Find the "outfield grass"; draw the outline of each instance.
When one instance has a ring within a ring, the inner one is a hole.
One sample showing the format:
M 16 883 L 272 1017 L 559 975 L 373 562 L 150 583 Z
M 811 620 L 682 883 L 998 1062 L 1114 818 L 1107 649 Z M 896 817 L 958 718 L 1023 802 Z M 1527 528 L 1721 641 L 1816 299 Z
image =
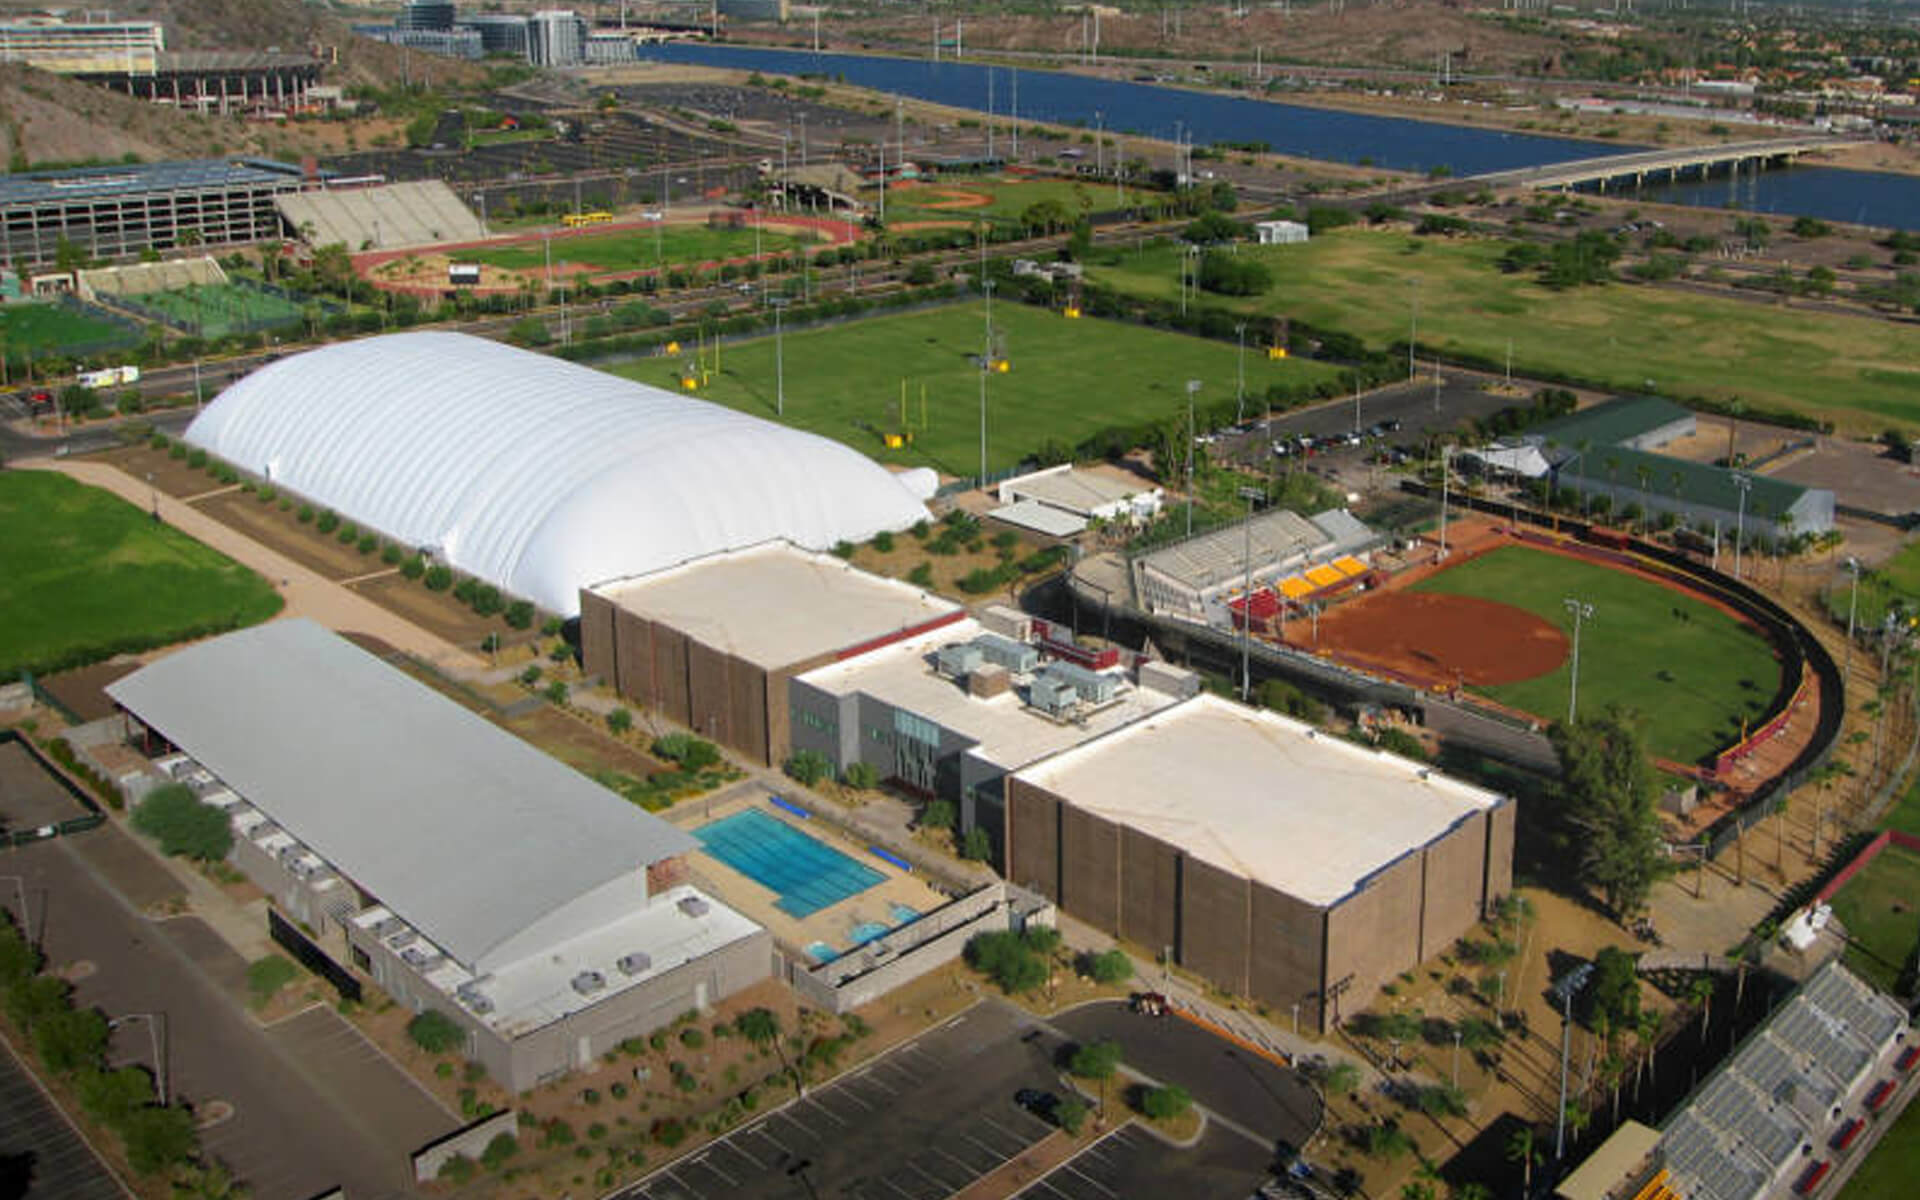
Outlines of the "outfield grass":
M 0 306 L 0 345 L 9 356 L 25 351 L 59 351 L 71 347 L 90 347 L 98 345 L 130 346 L 138 342 L 138 335 L 122 325 L 59 305 L 43 303 L 23 303 Z
M 48 471 L 8 471 L 0 475 L 0 554 L 0 678 L 22 669 L 48 670 L 263 621 L 278 612 L 284 602 L 265 579 L 110 494 Z
M 601 273 L 647 269 L 660 265 L 691 264 L 753 256 L 757 244 L 753 228 L 713 229 L 703 225 L 662 225 L 658 238 L 652 230 L 556 237 L 551 240 L 552 262 L 582 265 Z M 514 270 L 544 269 L 549 248 L 538 241 L 458 252 L 458 259 Z M 803 244 L 801 237 L 772 229 L 762 229 L 757 242 L 762 253 L 785 252 Z
M 1920 781 L 1916 781 L 1906 794 L 1893 806 L 1881 823 L 1886 828 L 1897 830 L 1920 837 Z
M 1920 856 L 1890 844 L 1833 896 L 1832 907 L 1853 941 L 1845 954 L 1848 968 L 1883 991 L 1893 992 L 1902 968 L 1920 941 Z
M 1843 626 L 1847 619 L 1850 602 L 1855 604 L 1854 617 L 1857 628 L 1873 629 L 1881 624 L 1890 605 L 1896 604 L 1909 613 L 1920 610 L 1920 541 L 1906 545 L 1881 567 L 1862 574 L 1855 599 L 1850 575 L 1843 571 L 1827 593 L 1828 610 Z
M 1131 192 L 1118 194 L 1112 185 L 1086 181 L 1053 179 L 1011 180 L 995 178 L 957 178 L 887 190 L 888 223 L 929 220 L 970 221 L 984 219 L 1000 223 L 1015 223 L 1031 205 L 1049 200 L 1058 201 L 1070 216 L 1122 208 Z M 985 197 L 987 204 L 964 207 L 933 207 L 953 200 L 943 193 L 955 192 Z M 867 189 L 865 198 L 877 205 L 878 188 Z
M 1209 295 L 1208 304 L 1298 319 L 1348 331 L 1379 347 L 1408 336 L 1411 301 L 1418 295 L 1418 337 L 1421 345 L 1503 362 L 1511 343 L 1515 371 L 1571 374 L 1619 391 L 1643 391 L 1651 380 L 1661 391 L 1791 409 L 1831 419 L 1844 429 L 1877 434 L 1893 420 L 1920 429 L 1920 370 L 1910 329 L 1884 321 L 1623 283 L 1553 292 L 1521 275 L 1503 275 L 1494 264 L 1504 245 L 1499 240 L 1456 240 L 1347 228 L 1296 246 L 1239 247 L 1272 267 L 1274 287 L 1262 297 L 1241 300 Z M 1135 293 L 1174 299 L 1178 293 L 1178 249 L 1166 246 L 1096 258 L 1089 266 L 1089 278 Z
M 1920 1102 L 1910 1102 L 1839 1194 L 1838 1200 L 1906 1200 L 1913 1195 L 1915 1179 L 1920 1178 Z
M 979 373 L 973 361 L 983 348 L 983 305 L 968 303 L 793 332 L 784 335 L 785 423 L 844 442 L 882 461 L 935 467 L 952 475 L 975 475 L 979 468 Z M 1067 318 L 1056 312 L 1004 301 L 993 308 L 995 328 L 1004 333 L 1011 369 L 991 375 L 988 386 L 989 464 L 991 470 L 1013 467 L 1050 439 L 1069 446 L 1105 427 L 1185 414 L 1187 380 L 1201 380 L 1200 399 L 1211 404 L 1236 395 L 1236 346 L 1121 323 Z M 765 417 L 776 416 L 775 342 L 770 337 L 724 347 L 720 374 L 699 396 Z M 1249 412 L 1271 382 L 1305 386 L 1337 375 L 1336 367 L 1300 360 L 1272 361 L 1250 350 L 1244 357 Z M 661 387 L 678 388 L 685 357 L 662 357 L 615 368 L 616 373 Z M 902 430 L 902 383 L 914 444 L 897 449 L 885 448 L 881 435 Z
M 1475 596 L 1514 605 L 1571 631 L 1564 600 L 1575 596 L 1594 606 L 1595 615 L 1582 624 L 1579 707 L 1593 713 L 1612 703 L 1638 711 L 1644 718 L 1649 751 L 1678 762 L 1694 762 L 1732 744 L 1741 736 L 1741 718 L 1758 721 L 1778 687 L 1779 667 L 1771 647 L 1762 634 L 1703 601 L 1629 574 L 1539 550 L 1508 545 L 1418 583 L 1414 590 Z M 1565 716 L 1571 663 L 1532 679 L 1477 690 L 1499 702 L 1552 720 Z

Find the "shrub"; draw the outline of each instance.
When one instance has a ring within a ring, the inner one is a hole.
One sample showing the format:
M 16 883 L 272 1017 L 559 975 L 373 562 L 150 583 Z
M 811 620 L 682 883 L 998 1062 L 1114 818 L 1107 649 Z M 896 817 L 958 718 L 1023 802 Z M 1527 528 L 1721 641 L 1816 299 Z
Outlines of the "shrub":
M 267 955 L 249 964 L 247 970 L 247 985 L 250 996 L 256 1007 L 263 1006 L 285 986 L 297 977 L 298 971 L 291 962 L 278 955 Z
M 907 577 L 908 581 L 922 588 L 930 588 L 934 587 L 934 582 L 931 564 L 922 561 L 910 570 Z
M 955 807 L 951 801 L 943 800 L 931 800 L 923 809 L 920 819 L 920 824 L 931 828 L 948 829 L 952 828 L 957 818 Z
M 1111 1077 L 1116 1071 L 1123 1054 L 1118 1041 L 1104 1040 L 1076 1047 L 1069 1060 L 1068 1071 L 1081 1078 L 1104 1079 Z
M 437 1178 L 447 1181 L 457 1186 L 466 1184 L 473 1179 L 478 1169 L 478 1164 L 472 1159 L 460 1154 L 455 1154 L 443 1162 L 437 1174 Z
M 1046 964 L 1018 935 L 1007 931 L 993 931 L 976 935 L 967 944 L 964 952 L 968 964 L 988 977 L 1007 994 L 1021 994 L 1033 991 L 1046 981 L 1047 973 Z
M 170 440 L 166 434 L 161 432 L 154 432 L 149 439 L 149 444 L 151 448 L 158 450 L 165 449 L 171 444 Z
M 407 1025 L 406 1031 L 410 1040 L 421 1049 L 431 1054 L 443 1054 L 455 1050 L 465 1042 L 465 1035 L 459 1026 L 445 1014 L 435 1009 L 427 1009 L 416 1015 Z
M 193 448 L 188 452 L 186 459 L 187 465 L 194 470 L 202 469 L 208 461 L 208 456 L 205 450 L 198 448 Z
M 856 548 L 852 542 L 843 539 L 835 543 L 830 552 L 841 559 L 851 559 L 855 552 Z
M 785 773 L 805 786 L 816 786 L 831 773 L 831 765 L 825 755 L 817 751 L 803 749 L 792 755 L 784 766 Z
M 606 721 L 610 730 L 617 734 L 623 734 L 630 730 L 633 723 L 632 712 L 624 707 L 617 707 L 607 714 Z
M 448 567 L 441 565 L 436 565 L 426 569 L 424 577 L 424 584 L 430 591 L 445 592 L 453 583 L 454 578 L 452 571 Z
M 135 828 L 157 840 L 163 853 L 170 856 L 184 856 L 203 862 L 223 859 L 232 846 L 232 832 L 226 815 L 219 810 L 202 803 L 190 788 L 182 784 L 167 784 L 150 791 L 136 809 L 133 819 Z
M 391 566 L 399 566 L 404 558 L 404 550 L 397 544 L 389 542 L 382 548 L 381 557 L 384 564 Z
M 1192 1096 L 1178 1084 L 1148 1089 L 1141 1100 L 1141 1109 L 1149 1118 L 1157 1120 L 1169 1120 L 1180 1116 L 1192 1108 Z
M 330 509 L 320 514 L 315 523 L 316 530 L 323 534 L 330 534 L 340 525 L 340 517 Z
M 336 538 L 343 545 L 349 545 L 357 542 L 361 533 L 358 528 L 353 522 L 344 522 L 336 532 Z
M 857 790 L 869 790 L 878 786 L 880 778 L 878 769 L 865 761 L 857 761 L 848 765 L 843 773 L 844 783 Z
M 192 1115 L 184 1107 L 145 1107 L 130 1113 L 120 1129 L 130 1164 L 137 1174 L 156 1175 L 186 1161 L 195 1152 L 197 1139 Z
M 302 503 L 296 514 L 298 522 L 304 524 L 311 523 L 315 518 L 315 512 L 311 505 Z
M 517 630 L 525 630 L 531 626 L 534 613 L 533 604 L 523 600 L 509 603 L 505 610 L 505 620 L 508 625 Z
M 655 1142 L 670 1149 L 684 1141 L 688 1132 L 686 1126 L 679 1120 L 672 1118 L 663 1118 L 654 1122 L 650 1129 L 650 1135 Z
M 887 553 L 892 551 L 894 547 L 894 537 L 892 533 L 884 530 L 874 535 L 870 543 L 876 551 L 882 553 Z
M 551 681 L 543 693 L 544 697 L 548 702 L 557 706 L 564 706 L 569 700 L 569 687 L 563 680 L 556 679 Z
M 991 840 L 985 829 L 977 826 L 968 830 L 963 838 L 961 850 L 962 857 L 970 861 L 985 861 L 992 856 L 992 845 Z
M 542 668 L 536 664 L 531 664 L 522 671 L 518 677 L 520 683 L 526 686 L 531 687 L 537 684 L 543 674 Z
M 687 771 L 698 771 L 707 769 L 719 764 L 721 757 L 718 749 L 713 743 L 686 733 L 673 733 L 654 739 L 649 751 L 658 757 L 674 762 Z
M 426 564 L 423 557 L 416 555 L 404 561 L 401 567 L 401 575 L 408 580 L 418 580 L 426 571 Z
M 377 536 L 371 533 L 363 533 L 357 543 L 358 552 L 363 555 L 371 555 L 379 548 L 380 540 Z
M 184 460 L 187 456 L 188 448 L 184 443 L 176 442 L 169 448 L 168 453 L 170 458 L 176 460 Z
M 702 1031 L 690 1026 L 681 1030 L 678 1036 L 680 1043 L 690 1049 L 700 1049 L 706 1045 L 706 1036 Z
M 1059 1126 L 1071 1135 L 1077 1135 L 1089 1114 L 1089 1106 L 1077 1096 L 1069 1095 L 1061 1100 L 1054 1108 L 1053 1115 Z
M 1133 975 L 1133 964 L 1125 953 L 1117 949 L 1111 949 L 1100 953 L 1088 955 L 1084 963 L 1084 972 L 1096 982 L 1108 985 L 1121 983 Z
M 480 1161 L 482 1166 L 489 1170 L 498 1170 L 518 1152 L 519 1145 L 516 1137 L 508 1133 L 502 1133 L 495 1136 L 483 1150 Z

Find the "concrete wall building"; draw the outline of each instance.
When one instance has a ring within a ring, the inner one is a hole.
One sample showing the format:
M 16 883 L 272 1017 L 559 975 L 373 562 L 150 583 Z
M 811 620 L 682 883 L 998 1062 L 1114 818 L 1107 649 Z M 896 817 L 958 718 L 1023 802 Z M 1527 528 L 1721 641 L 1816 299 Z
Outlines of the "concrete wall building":
M 396 28 L 407 30 L 432 30 L 449 31 L 455 27 L 456 5 L 449 0 L 409 0 L 402 8 L 395 21 Z
M 1295 244 L 1308 242 L 1310 236 L 1310 228 L 1302 223 L 1285 220 L 1255 222 L 1255 230 L 1259 244 Z
M 1311 568 L 1346 558 L 1361 560 L 1383 539 L 1344 510 L 1331 510 L 1308 518 L 1283 508 L 1253 516 L 1250 528 L 1243 522 L 1201 534 L 1131 560 L 1135 593 L 1143 609 L 1227 628 L 1232 623 L 1230 604 L 1246 590 L 1251 562 L 1251 584 L 1256 593 Z
M 1444 776 L 1429 767 L 1322 734 L 1305 724 L 1206 694 L 1016 772 L 1007 783 L 1006 875 L 1010 882 L 1055 900 L 1064 912 L 1153 952 L 1170 949 L 1175 962 L 1228 991 L 1257 999 L 1320 1029 L 1365 1007 L 1381 984 L 1440 952 L 1469 930 L 1510 887 L 1515 811 L 1511 800 Z
M 132 256 L 146 250 L 173 251 L 183 246 L 183 237 L 207 248 L 276 238 L 282 230 L 275 198 L 309 185 L 299 166 L 260 159 L 186 161 L 20 173 L 0 178 L 0 259 L 16 266 L 53 263 L 62 238 L 97 258 Z
M 1679 521 L 1707 535 L 1717 530 L 1730 545 L 1737 532 L 1769 545 L 1803 534 L 1821 534 L 1833 528 L 1836 500 L 1831 489 L 1813 488 L 1761 475 L 1620 447 L 1605 447 L 1564 459 L 1552 475 L 1556 486 L 1571 489 L 1585 497 L 1605 497 L 1615 520 L 1629 505 L 1637 505 L 1647 515 L 1673 513 Z
M 160 53 L 165 50 L 164 27 L 152 21 L 87 20 L 71 22 L 56 16 L 36 15 L 0 21 L 0 62 L 18 62 L 51 72 L 63 74 L 152 73 Z
M 1112 469 L 1101 468 L 1085 469 L 1063 464 L 1007 479 L 998 485 L 998 498 L 1004 506 L 1030 501 L 1078 518 L 1084 523 L 1095 519 L 1131 524 L 1152 519 L 1160 510 L 1163 499 L 1162 488 Z
M 515 1091 L 590 1064 L 624 1038 L 643 1035 L 688 1009 L 705 1007 L 772 974 L 774 951 L 767 931 L 685 882 L 694 839 L 310 621 L 288 619 L 202 642 L 159 660 L 112 684 L 108 693 L 131 718 L 134 739 L 161 759 L 157 765 L 227 812 L 236 836 L 232 859 L 335 953 L 414 1011 L 440 1010 L 467 1031 L 466 1053 Z
M 583 61 L 587 30 L 586 22 L 571 10 L 540 10 L 531 14 L 528 20 L 528 60 L 536 66 L 565 67 L 578 65 Z
M 580 594 L 582 654 L 586 672 L 609 681 L 616 691 L 764 764 L 784 762 L 791 746 L 787 680 L 870 647 L 960 622 L 965 611 L 914 586 L 863 572 L 832 555 L 805 552 L 780 541 L 714 555 L 655 572 L 587 587 Z
M 528 18 L 519 14 L 471 14 L 457 19 L 459 27 L 476 30 L 480 34 L 483 55 L 506 55 L 524 57 L 528 54 Z
M 582 48 L 582 60 L 586 65 L 601 66 L 617 65 L 637 61 L 637 44 L 626 32 L 615 30 L 587 32 Z

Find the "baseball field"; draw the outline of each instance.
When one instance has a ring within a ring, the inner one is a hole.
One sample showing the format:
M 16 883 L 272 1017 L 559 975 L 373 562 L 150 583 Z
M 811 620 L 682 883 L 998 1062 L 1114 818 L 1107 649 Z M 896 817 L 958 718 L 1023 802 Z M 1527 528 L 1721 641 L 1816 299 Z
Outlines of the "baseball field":
M 847 443 L 881 461 L 932 466 L 951 475 L 974 475 L 980 467 L 980 370 L 975 363 L 984 346 L 985 316 L 982 304 L 969 303 L 789 332 L 784 335 L 785 423 Z M 1013 467 L 1051 439 L 1069 447 L 1103 427 L 1184 415 L 1187 380 L 1199 380 L 1201 402 L 1216 403 L 1236 397 L 1237 346 L 1116 322 L 1064 318 L 1060 313 L 1006 301 L 993 306 L 993 326 L 1002 336 L 1009 369 L 987 376 L 989 469 Z M 777 415 L 776 340 L 769 337 L 723 347 L 719 372 L 697 394 L 702 398 L 767 417 Z M 1243 360 L 1250 412 L 1271 383 L 1306 387 L 1337 376 L 1337 368 L 1304 360 L 1271 361 L 1250 347 Z M 661 387 L 678 389 L 692 348 L 688 352 L 616 367 L 615 373 Z M 889 448 L 885 437 L 911 433 L 912 443 Z
M 49 471 L 0 472 L 0 526 L 32 535 L 0 538 L 0 630 L 0 677 L 10 677 L 19 669 L 47 670 L 257 623 L 278 613 L 283 601 L 265 579 L 112 495 Z
M 1920 855 L 1890 843 L 1832 896 L 1833 911 L 1851 936 L 1845 963 L 1854 972 L 1883 990 L 1894 992 L 1905 963 L 1920 942 Z
M 663 225 L 658 230 L 630 230 L 600 234 L 576 234 L 552 237 L 550 244 L 537 237 L 493 247 L 459 251 L 458 259 L 518 271 L 544 270 L 550 254 L 556 270 L 564 264 L 585 268 L 592 274 L 615 273 L 747 257 L 757 252 L 754 229 L 714 229 L 701 224 Z M 801 237 L 768 227 L 760 232 L 758 247 L 761 253 L 783 253 L 803 244 Z
M 1771 646 L 1759 631 L 1701 599 L 1634 574 L 1539 549 L 1505 545 L 1440 572 L 1410 588 L 1414 594 L 1465 596 L 1519 610 L 1510 622 L 1487 621 L 1478 625 L 1470 653 L 1498 655 L 1514 632 L 1549 626 L 1567 636 L 1572 628 L 1565 601 L 1572 597 L 1592 606 L 1593 615 L 1582 622 L 1579 707 L 1593 712 L 1613 703 L 1639 712 L 1645 718 L 1649 749 L 1656 755 L 1680 762 L 1695 762 L 1739 740 L 1743 722 L 1761 719 L 1778 688 L 1779 666 Z M 1566 717 L 1571 673 L 1571 658 L 1562 655 L 1555 666 L 1520 680 L 1468 686 L 1497 702 L 1551 720 Z M 1444 663 L 1450 648 L 1437 646 L 1432 652 Z
M 1034 205 L 1050 201 L 1057 203 L 1070 219 L 1087 212 L 1110 210 L 1123 207 L 1130 192 L 1115 189 L 1113 184 L 1055 179 L 983 178 L 960 177 L 926 182 L 911 182 L 889 186 L 887 198 L 888 225 L 892 227 L 979 221 L 1014 224 Z M 877 189 L 869 189 L 868 202 L 877 202 Z

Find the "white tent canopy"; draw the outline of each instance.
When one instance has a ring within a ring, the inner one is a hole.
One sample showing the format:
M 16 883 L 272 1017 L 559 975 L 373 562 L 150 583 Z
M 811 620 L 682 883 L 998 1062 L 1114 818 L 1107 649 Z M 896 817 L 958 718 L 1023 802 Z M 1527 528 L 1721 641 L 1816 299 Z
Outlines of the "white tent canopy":
M 562 615 L 576 614 L 580 587 L 779 537 L 814 550 L 906 527 L 928 516 L 920 500 L 886 470 L 849 447 L 726 408 L 472 336 L 420 331 L 339 343 L 282 360 L 256 371 L 222 393 L 186 431 L 186 441 L 398 541 L 430 550 L 448 564 Z
M 1506 472 L 1526 478 L 1535 479 L 1545 476 L 1551 468 L 1551 464 L 1538 446 L 1529 443 L 1515 446 L 1495 445 L 1461 452 L 1463 457 L 1475 459 L 1484 464 L 1487 468 Z

